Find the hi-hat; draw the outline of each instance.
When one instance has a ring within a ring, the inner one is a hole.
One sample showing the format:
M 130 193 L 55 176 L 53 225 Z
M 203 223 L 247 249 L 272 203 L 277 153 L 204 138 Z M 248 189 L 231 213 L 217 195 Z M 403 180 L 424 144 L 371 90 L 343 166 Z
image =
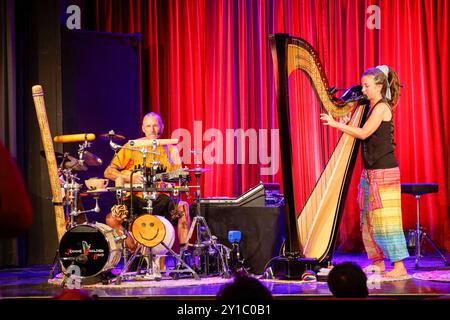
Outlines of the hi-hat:
M 63 167 L 66 169 L 71 169 L 75 171 L 87 171 L 87 166 L 74 157 L 67 154 L 63 154 L 59 152 L 55 152 L 55 156 L 58 163 L 63 162 Z M 44 149 L 40 153 L 43 158 L 46 158 Z
M 111 129 L 108 133 L 99 135 L 99 137 L 103 140 L 111 140 L 115 141 L 124 140 L 126 139 L 125 136 L 117 134 L 112 130 Z
M 84 151 L 83 154 L 82 159 L 85 161 L 83 162 L 89 166 L 98 166 L 102 165 L 102 159 L 88 151 Z

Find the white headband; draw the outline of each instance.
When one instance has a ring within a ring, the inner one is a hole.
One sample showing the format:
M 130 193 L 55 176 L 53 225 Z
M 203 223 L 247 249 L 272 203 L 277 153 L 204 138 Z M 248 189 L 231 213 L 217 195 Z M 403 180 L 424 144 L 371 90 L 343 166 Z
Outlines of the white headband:
M 391 92 L 388 77 L 389 71 L 389 67 L 385 65 L 380 65 L 376 67 L 376 68 L 383 72 L 386 77 L 387 86 L 386 93 L 386 98 L 389 100 L 391 100 Z

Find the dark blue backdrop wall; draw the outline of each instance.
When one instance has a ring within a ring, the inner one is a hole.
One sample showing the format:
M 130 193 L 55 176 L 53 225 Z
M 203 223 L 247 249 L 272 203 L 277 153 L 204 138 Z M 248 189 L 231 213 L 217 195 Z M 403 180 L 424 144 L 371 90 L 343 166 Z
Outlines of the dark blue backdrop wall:
M 141 107 L 139 51 L 140 41 L 139 34 L 120 34 L 79 31 L 71 31 L 63 28 L 61 41 L 62 85 L 62 108 L 63 134 L 83 133 L 87 132 L 96 134 L 97 138 L 93 142 L 88 150 L 103 160 L 103 166 L 89 167 L 87 171 L 79 173 L 80 183 L 91 177 L 103 177 L 103 172 L 114 155 L 108 141 L 102 140 L 98 136 L 113 130 L 129 139 L 133 139 L 140 136 Z M 88 220 L 104 222 L 104 217 L 109 211 L 115 199 L 115 194 L 104 194 L 100 199 L 101 214 L 88 213 Z M 66 143 L 63 150 L 76 157 L 79 143 Z M 82 199 L 85 209 L 93 208 L 93 201 L 87 197 Z M 123 144 L 125 140 L 118 143 Z

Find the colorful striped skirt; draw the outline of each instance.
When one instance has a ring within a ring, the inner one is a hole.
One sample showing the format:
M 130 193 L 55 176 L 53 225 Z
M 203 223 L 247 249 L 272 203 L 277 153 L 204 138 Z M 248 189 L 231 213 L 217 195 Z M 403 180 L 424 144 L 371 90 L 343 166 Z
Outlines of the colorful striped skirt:
M 364 169 L 362 173 L 359 186 L 358 201 L 361 212 L 361 225 L 363 242 L 369 259 L 376 261 L 387 258 L 393 262 L 401 261 L 409 256 L 407 249 L 402 223 L 401 198 L 400 173 L 399 167 L 385 169 Z

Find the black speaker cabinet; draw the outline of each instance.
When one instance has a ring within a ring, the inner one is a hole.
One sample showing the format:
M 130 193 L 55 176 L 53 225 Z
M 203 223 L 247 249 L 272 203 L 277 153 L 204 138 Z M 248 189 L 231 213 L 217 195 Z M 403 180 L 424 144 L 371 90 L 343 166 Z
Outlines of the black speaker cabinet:
M 273 257 L 278 256 L 284 239 L 285 229 L 285 220 L 283 207 L 274 206 L 258 207 L 238 207 L 226 206 L 201 206 L 201 212 L 210 228 L 213 235 L 217 236 L 219 241 L 224 245 L 231 248 L 231 244 L 228 240 L 228 231 L 235 230 L 241 231 L 242 235 L 240 246 L 242 257 L 245 259 L 244 266 L 250 268 L 250 272 L 256 274 L 262 274 L 265 270 L 266 263 Z

